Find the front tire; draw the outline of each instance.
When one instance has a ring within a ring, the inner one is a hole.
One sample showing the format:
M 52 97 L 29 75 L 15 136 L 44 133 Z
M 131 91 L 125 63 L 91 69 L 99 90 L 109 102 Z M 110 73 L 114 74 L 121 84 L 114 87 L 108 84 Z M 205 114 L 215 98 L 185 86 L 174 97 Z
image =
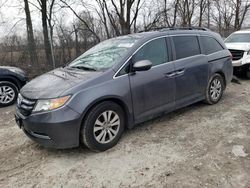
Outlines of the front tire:
M 125 126 L 125 114 L 122 108 L 117 104 L 113 102 L 109 101 L 105 101 L 93 107 L 87 115 L 83 123 L 81 131 L 81 142 L 90 149 L 94 151 L 104 151 L 111 148 L 117 144 L 124 130 Z
M 212 105 L 218 103 L 222 97 L 225 88 L 225 84 L 223 79 L 221 75 L 216 73 L 210 78 L 206 91 L 206 97 L 205 102 Z
M 4 107 L 9 106 L 15 103 L 16 100 L 18 95 L 18 89 L 15 84 L 12 83 L 7 81 L 1 81 L 0 84 L 0 107 Z

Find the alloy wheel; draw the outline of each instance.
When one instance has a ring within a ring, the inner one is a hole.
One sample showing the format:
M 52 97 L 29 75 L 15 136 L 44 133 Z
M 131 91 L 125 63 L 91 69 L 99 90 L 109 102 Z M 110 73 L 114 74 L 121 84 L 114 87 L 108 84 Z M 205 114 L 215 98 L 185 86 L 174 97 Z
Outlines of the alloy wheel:
M 212 81 L 210 88 L 210 93 L 212 100 L 217 101 L 219 98 L 221 94 L 222 90 L 222 85 L 220 80 L 216 78 Z
M 3 86 L 0 86 L 0 103 L 3 104 L 7 104 L 12 102 L 15 98 L 15 92 L 13 88 L 9 86 L 5 86 L 7 85 Z
M 111 110 L 107 110 L 109 111 L 105 111 L 96 119 L 93 130 L 94 137 L 98 143 L 105 144 L 111 142 L 117 135 L 119 131 L 120 127 L 120 119 L 119 115 L 115 112 Z

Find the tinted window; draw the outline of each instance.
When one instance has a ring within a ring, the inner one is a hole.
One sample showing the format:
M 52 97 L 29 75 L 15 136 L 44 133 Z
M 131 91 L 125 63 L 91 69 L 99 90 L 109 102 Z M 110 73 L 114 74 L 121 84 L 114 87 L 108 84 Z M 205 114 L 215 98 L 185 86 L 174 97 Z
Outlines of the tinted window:
M 223 48 L 218 42 L 218 41 L 211 37 L 202 36 L 200 39 L 201 39 L 201 44 L 204 50 L 204 52 L 206 55 L 217 52 L 223 50 Z
M 176 59 L 179 59 L 196 55 L 200 54 L 200 50 L 198 40 L 196 36 L 175 36 L 177 37 L 173 37 L 173 40 L 175 48 L 176 55 Z
M 161 64 L 167 62 L 168 58 L 168 56 L 166 44 L 165 38 L 159 38 L 161 39 L 156 39 L 146 44 L 133 56 L 132 61 L 134 63 L 141 60 L 149 60 L 152 62 L 153 66 Z

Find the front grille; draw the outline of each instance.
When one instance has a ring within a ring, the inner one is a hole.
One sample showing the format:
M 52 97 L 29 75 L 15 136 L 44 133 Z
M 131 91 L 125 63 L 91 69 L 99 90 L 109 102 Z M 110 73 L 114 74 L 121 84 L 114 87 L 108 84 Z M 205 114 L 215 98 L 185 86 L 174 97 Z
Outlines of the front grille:
M 21 114 L 25 116 L 26 116 L 30 115 L 35 105 L 36 101 L 36 100 L 29 99 L 24 97 L 20 94 L 18 96 L 17 103 L 17 107 Z
M 233 60 L 239 60 L 243 57 L 244 53 L 244 51 L 242 50 L 233 50 L 229 49 L 229 50 L 231 53 L 233 57 Z

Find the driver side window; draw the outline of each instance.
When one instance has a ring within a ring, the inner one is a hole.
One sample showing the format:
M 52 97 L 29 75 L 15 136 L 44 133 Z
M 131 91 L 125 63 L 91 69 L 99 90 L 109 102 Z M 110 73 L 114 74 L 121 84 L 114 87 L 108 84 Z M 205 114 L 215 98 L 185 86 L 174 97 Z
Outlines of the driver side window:
M 149 60 L 152 62 L 152 66 L 154 66 L 162 64 L 167 62 L 168 60 L 168 55 L 166 43 L 165 37 L 163 38 L 156 39 L 154 40 L 149 42 L 142 47 L 132 58 L 132 62 L 133 64 L 138 61 L 143 60 Z

